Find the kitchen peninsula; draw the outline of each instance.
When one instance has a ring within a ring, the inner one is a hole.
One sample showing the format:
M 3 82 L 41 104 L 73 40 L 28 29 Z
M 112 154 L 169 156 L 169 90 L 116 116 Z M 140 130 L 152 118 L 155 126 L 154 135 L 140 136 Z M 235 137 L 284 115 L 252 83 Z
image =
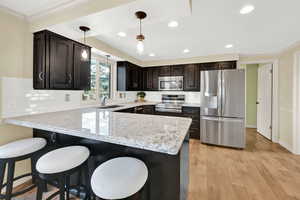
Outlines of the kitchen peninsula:
M 87 108 L 65 111 L 9 118 L 5 120 L 5 123 L 34 128 L 34 136 L 39 137 L 45 137 L 48 141 L 48 145 L 57 146 L 64 146 L 78 144 L 84 145 L 90 148 L 94 160 L 100 162 L 112 157 L 121 156 L 130 156 L 138 158 L 145 162 L 149 170 L 149 189 L 151 200 L 161 199 L 168 200 L 182 200 L 187 199 L 188 178 L 189 148 L 188 133 L 192 120 L 188 118 L 150 115 L 144 115 L 128 113 L 113 112 L 127 107 L 122 105 L 122 107 L 113 109 Z

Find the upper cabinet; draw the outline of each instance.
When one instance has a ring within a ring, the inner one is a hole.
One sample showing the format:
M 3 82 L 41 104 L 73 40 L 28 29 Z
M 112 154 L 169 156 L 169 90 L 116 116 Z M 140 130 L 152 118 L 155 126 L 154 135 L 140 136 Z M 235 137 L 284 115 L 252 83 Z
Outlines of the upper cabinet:
M 200 70 L 204 71 L 209 70 L 219 70 L 232 69 L 236 69 L 237 66 L 236 61 L 225 61 L 223 62 L 217 62 L 205 63 L 201 63 L 200 66 Z
M 171 67 L 169 66 L 163 66 L 159 67 L 160 71 L 159 75 L 162 76 L 171 76 Z
M 117 85 L 118 91 L 136 91 L 140 90 L 149 91 L 158 91 L 159 87 L 159 76 L 183 76 L 184 84 L 183 91 L 191 91 L 200 92 L 200 72 L 207 70 L 217 70 L 236 69 L 236 61 L 213 62 L 209 63 L 190 64 L 186 64 L 169 66 L 141 67 L 125 61 L 117 62 L 117 77 L 118 83 Z
M 90 89 L 90 72 L 91 48 L 87 46 L 54 33 L 47 31 L 42 31 L 34 34 L 34 56 L 33 83 L 34 89 L 53 89 L 76 90 L 86 90 Z M 88 58 L 83 59 L 81 55 L 85 49 L 88 53 Z
M 176 66 L 171 66 L 171 76 L 183 76 L 184 74 L 184 65 L 174 65 Z
M 184 68 L 184 91 L 200 91 L 200 74 L 199 65 L 197 64 L 186 64 Z
M 160 73 L 160 69 L 157 67 L 148 67 L 143 69 L 143 89 L 147 91 L 157 91 L 159 87 L 158 84 Z
M 142 90 L 143 86 L 142 79 L 142 69 L 138 66 L 126 61 L 121 61 L 123 62 L 117 62 L 117 90 L 120 91 L 135 91 Z

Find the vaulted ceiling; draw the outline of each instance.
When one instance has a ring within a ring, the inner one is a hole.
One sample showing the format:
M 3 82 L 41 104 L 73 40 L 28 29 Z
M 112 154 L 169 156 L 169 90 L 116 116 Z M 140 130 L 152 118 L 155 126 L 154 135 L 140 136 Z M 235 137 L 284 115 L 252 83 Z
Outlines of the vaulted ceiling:
M 300 1 L 296 0 L 275 1 L 271 0 L 173 0 L 138 0 L 133 2 L 117 7 L 75 19 L 48 27 L 49 29 L 73 38 L 82 38 L 82 33 L 78 30 L 78 26 L 83 25 L 89 26 L 93 30 L 88 34 L 120 50 L 137 59 L 144 61 L 183 58 L 230 53 L 249 54 L 267 54 L 277 52 L 300 40 L 300 28 L 299 24 L 300 14 L 299 9 L 300 5 Z M 139 31 L 138 22 L 134 15 L 136 10 L 143 10 L 147 12 L 148 16 L 143 23 L 143 33 L 146 37 L 145 42 L 145 52 L 142 56 L 136 53 L 136 40 L 135 38 Z M 29 15 L 35 15 L 42 11 L 38 7 L 38 5 L 30 6 L 36 0 L 27 0 L 28 4 L 23 9 L 21 3 L 26 1 L 12 0 L 0 0 L 0 5 L 2 5 L 19 12 L 25 12 Z M 52 6 L 56 7 L 60 4 L 66 4 L 71 2 L 66 0 L 38 0 L 39 4 L 43 4 L 46 8 Z M 255 6 L 255 10 L 251 13 L 247 15 L 241 15 L 239 11 L 245 4 L 251 4 Z M 180 24 L 175 28 L 168 27 L 168 22 L 175 20 Z M 126 33 L 125 37 L 117 36 L 120 31 Z M 233 48 L 224 48 L 228 44 L 232 44 Z M 183 53 L 183 49 L 189 49 L 190 53 Z M 149 56 L 150 53 L 155 53 L 154 57 Z

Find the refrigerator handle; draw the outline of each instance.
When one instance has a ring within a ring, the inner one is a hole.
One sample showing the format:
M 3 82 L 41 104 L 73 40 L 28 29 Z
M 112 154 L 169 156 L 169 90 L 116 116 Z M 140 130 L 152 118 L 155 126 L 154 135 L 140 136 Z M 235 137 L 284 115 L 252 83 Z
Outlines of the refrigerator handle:
M 218 108 L 217 106 L 218 112 L 217 110 L 218 116 L 222 116 L 222 88 L 223 82 L 222 84 L 223 78 L 223 74 L 222 70 L 219 70 L 218 73 L 218 89 L 217 94 L 218 92 L 217 97 L 217 104 Z

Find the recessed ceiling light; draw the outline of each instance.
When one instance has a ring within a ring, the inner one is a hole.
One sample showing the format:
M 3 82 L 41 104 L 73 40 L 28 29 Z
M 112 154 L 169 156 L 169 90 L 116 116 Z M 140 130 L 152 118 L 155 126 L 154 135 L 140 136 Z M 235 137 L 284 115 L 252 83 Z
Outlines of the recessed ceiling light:
M 191 51 L 189 49 L 185 49 L 184 48 L 183 53 L 189 53 Z
M 246 5 L 242 7 L 240 11 L 240 14 L 248 14 L 252 12 L 255 8 L 253 5 Z
M 168 26 L 172 28 L 177 27 L 178 27 L 178 22 L 176 21 L 170 21 L 168 24 Z
M 232 48 L 233 46 L 233 44 L 229 44 L 225 45 L 225 48 Z
M 150 53 L 149 55 L 150 57 L 154 57 L 156 55 L 154 53 Z
M 117 35 L 121 37 L 126 37 L 126 33 L 124 32 L 119 32 Z

